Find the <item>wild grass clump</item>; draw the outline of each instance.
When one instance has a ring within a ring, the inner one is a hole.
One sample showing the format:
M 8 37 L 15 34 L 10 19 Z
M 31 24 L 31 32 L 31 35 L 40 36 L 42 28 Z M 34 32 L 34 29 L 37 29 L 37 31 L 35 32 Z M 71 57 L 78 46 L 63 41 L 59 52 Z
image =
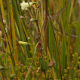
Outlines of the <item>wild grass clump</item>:
M 27 1 L 19 0 L 0 0 L 0 80 L 79 80 L 80 78 L 80 49 L 79 51 L 80 43 L 80 16 L 79 5 L 77 0 L 25 0 Z

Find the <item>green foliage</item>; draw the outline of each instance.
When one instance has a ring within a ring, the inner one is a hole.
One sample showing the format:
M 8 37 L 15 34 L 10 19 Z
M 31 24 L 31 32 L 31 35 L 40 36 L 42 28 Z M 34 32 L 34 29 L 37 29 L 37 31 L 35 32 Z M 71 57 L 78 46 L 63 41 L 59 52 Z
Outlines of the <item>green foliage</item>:
M 58 80 L 56 79 L 65 80 L 79 80 L 80 78 L 80 48 L 80 23 L 80 12 L 78 3 L 77 1 L 79 0 L 25 0 L 25 2 L 21 2 L 24 0 L 0 0 L 0 80 L 40 80 L 38 79 L 47 80 Z M 46 73 L 46 75 L 42 74 L 41 71 L 45 73 Z M 54 65 L 52 62 L 53 60 L 55 63 Z M 51 65 L 51 67 L 50 67 L 47 65 Z

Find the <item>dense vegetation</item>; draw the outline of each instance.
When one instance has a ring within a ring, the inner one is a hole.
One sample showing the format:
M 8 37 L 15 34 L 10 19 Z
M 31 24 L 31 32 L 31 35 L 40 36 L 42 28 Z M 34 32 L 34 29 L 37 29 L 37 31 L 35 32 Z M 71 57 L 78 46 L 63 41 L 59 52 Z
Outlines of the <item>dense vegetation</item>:
M 80 78 L 80 33 L 80 14 L 78 0 L 28 0 L 24 1 L 22 0 L 0 0 L 0 80 L 79 80 Z

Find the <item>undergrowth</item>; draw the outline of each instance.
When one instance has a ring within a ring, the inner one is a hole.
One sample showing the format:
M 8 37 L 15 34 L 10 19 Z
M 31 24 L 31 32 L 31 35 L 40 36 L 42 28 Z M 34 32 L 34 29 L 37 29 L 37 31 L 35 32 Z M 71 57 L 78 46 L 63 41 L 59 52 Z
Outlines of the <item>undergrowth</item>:
M 80 15 L 79 6 L 77 0 L 25 0 L 27 1 L 19 0 L 0 0 L 0 80 L 79 80 L 80 78 L 80 48 Z

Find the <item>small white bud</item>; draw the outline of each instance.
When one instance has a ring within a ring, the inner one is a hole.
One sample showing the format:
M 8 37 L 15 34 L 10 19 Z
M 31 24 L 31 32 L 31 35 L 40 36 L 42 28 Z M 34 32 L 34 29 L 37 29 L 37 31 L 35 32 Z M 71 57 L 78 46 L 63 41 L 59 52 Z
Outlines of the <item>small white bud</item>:
M 24 45 L 28 45 L 30 43 L 26 42 L 20 41 L 17 43 Z
M 6 21 L 4 20 L 3 21 L 3 22 L 6 26 Z

